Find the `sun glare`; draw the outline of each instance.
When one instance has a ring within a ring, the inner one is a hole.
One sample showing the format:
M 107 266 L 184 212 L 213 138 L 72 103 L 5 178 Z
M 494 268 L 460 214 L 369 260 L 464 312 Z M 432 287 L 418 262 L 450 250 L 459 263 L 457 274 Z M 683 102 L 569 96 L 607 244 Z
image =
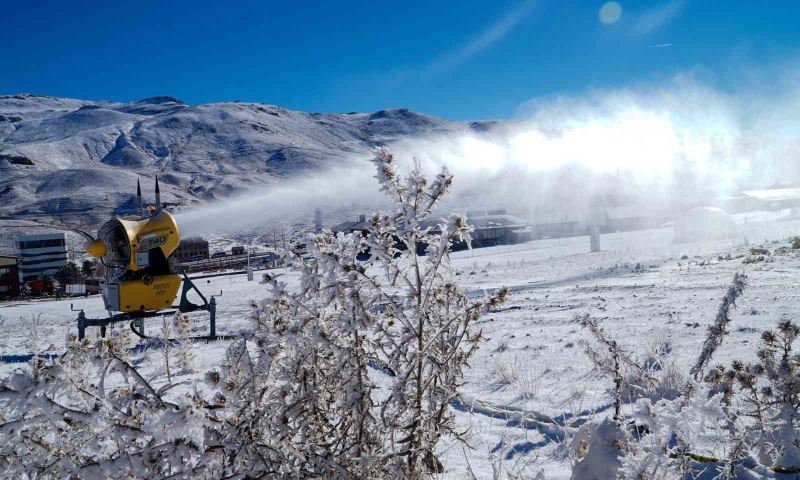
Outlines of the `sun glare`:
M 599 21 L 605 25 L 611 25 L 617 22 L 620 18 L 622 14 L 622 9 L 621 5 L 617 2 L 606 2 L 608 3 L 603 4 L 598 13 L 598 17 Z

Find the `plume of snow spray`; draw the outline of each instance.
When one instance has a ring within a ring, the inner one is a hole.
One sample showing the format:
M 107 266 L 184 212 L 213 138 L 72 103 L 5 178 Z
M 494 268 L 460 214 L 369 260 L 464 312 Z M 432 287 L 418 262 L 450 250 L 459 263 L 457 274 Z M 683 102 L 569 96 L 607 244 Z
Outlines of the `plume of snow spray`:
M 382 205 L 384 201 L 372 184 L 376 181 L 371 178 L 370 172 L 363 171 L 370 166 L 355 164 L 288 180 L 277 180 L 272 184 L 236 195 L 230 198 L 179 212 L 177 217 L 183 236 L 207 235 L 215 233 L 231 233 L 302 218 L 308 222 L 318 206 L 325 212 L 350 206 L 354 209 L 363 205 Z
M 401 162 L 418 161 L 428 173 L 446 165 L 455 175 L 454 195 L 444 208 L 499 207 L 531 215 L 543 206 L 563 213 L 585 210 L 597 196 L 622 195 L 642 204 L 673 204 L 681 198 L 708 199 L 739 189 L 758 187 L 800 179 L 800 165 L 795 161 L 800 150 L 796 134 L 798 123 L 785 113 L 790 106 L 800 106 L 800 96 L 778 87 L 768 95 L 757 89 L 729 94 L 681 76 L 659 88 L 634 88 L 591 92 L 578 97 L 561 97 L 535 100 L 522 105 L 518 119 L 502 122 L 483 122 L 456 134 L 435 134 L 420 138 L 406 138 L 389 145 Z M 345 166 L 302 178 L 278 182 L 273 186 L 181 214 L 181 225 L 192 232 L 233 231 L 302 216 L 311 218 L 314 208 L 364 210 L 375 209 L 379 200 L 366 152 Z

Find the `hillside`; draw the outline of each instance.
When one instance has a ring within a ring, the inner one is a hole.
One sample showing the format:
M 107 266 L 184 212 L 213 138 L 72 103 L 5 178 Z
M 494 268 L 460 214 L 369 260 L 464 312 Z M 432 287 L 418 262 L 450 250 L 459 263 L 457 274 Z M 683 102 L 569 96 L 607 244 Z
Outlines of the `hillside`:
M 113 213 L 121 213 L 133 209 L 136 178 L 143 178 L 143 188 L 156 173 L 162 179 L 162 200 L 183 205 L 222 198 L 254 186 L 267 186 L 289 178 L 364 158 L 370 148 L 404 138 L 480 127 L 440 119 L 403 109 L 382 110 L 374 113 L 323 114 L 297 112 L 266 104 L 230 102 L 188 105 L 172 97 L 153 97 L 130 103 L 82 100 L 25 94 L 0 96 L 0 218 L 29 219 L 73 227 L 89 226 Z

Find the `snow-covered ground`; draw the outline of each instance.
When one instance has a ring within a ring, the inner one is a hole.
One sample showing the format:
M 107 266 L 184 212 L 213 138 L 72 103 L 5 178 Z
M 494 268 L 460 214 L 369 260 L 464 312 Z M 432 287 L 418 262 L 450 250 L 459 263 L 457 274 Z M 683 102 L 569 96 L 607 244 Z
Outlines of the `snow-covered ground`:
M 447 439 L 441 443 L 440 457 L 446 468 L 445 478 L 463 479 L 468 465 L 482 478 L 491 477 L 491 462 L 502 461 L 507 469 L 524 472 L 530 479 L 543 470 L 547 479 L 569 478 L 563 439 L 547 436 L 514 416 L 513 411 L 538 411 L 559 421 L 608 414 L 610 381 L 596 375 L 578 342 L 585 336 L 574 316 L 587 313 L 601 320 L 603 327 L 631 351 L 642 351 L 657 339 L 668 339 L 680 365 L 688 365 L 697 358 L 705 333 L 735 272 L 744 269 L 750 281 L 733 314 L 732 332 L 715 356 L 715 363 L 752 356 L 761 331 L 774 327 L 779 319 L 796 319 L 800 304 L 800 253 L 785 248 L 776 254 L 775 250 L 789 245 L 787 238 L 800 230 L 800 222 L 778 214 L 737 218 L 743 235 L 737 241 L 673 244 L 671 228 L 602 235 L 602 252 L 590 253 L 588 237 L 542 240 L 525 244 L 458 252 L 452 255 L 452 271 L 459 284 L 476 294 L 505 285 L 512 289 L 507 303 L 480 320 L 485 342 L 471 361 L 462 394 L 473 409 L 456 408 L 458 424 L 466 433 L 467 446 Z M 67 333 L 76 331 L 74 305 L 93 317 L 105 314 L 100 297 L 83 299 L 0 304 L 0 355 L 63 350 Z M 218 333 L 235 333 L 248 327 L 249 301 L 264 298 L 266 287 L 241 275 L 198 280 L 199 286 L 207 294 L 219 294 Z M 220 360 L 227 342 L 195 343 L 199 370 L 211 368 Z M 744 264 L 751 247 L 744 244 L 744 237 L 755 247 L 763 243 L 773 253 L 766 261 Z M 200 332 L 206 332 L 205 316 L 195 315 L 194 327 Z M 0 364 L 0 374 L 4 375 L 24 364 Z M 271 273 L 281 273 L 291 283 L 298 273 L 282 269 Z M 161 324 L 156 318 L 146 325 L 155 335 Z M 507 419 L 496 412 L 512 412 Z

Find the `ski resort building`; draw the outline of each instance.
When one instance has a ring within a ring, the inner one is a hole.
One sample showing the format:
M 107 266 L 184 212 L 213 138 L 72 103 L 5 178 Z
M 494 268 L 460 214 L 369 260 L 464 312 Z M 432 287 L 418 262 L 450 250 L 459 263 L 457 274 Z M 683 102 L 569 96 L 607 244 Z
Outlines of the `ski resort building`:
M 506 214 L 504 210 L 495 210 L 494 211 L 468 212 L 474 216 L 467 215 L 467 223 L 473 227 L 472 238 L 472 247 L 477 248 L 500 245 L 520 243 L 534 239 L 534 232 L 526 222 L 516 217 Z M 330 228 L 335 233 L 345 233 L 360 232 L 365 235 L 369 233 L 370 226 L 366 219 L 365 215 L 361 215 L 356 221 L 343 222 Z M 428 219 L 421 224 L 422 228 L 429 228 L 431 233 L 440 233 L 438 226 L 442 219 Z M 467 244 L 453 244 L 453 250 L 459 250 L 467 248 Z M 421 254 L 424 250 L 424 245 L 419 245 L 418 250 Z
M 670 206 L 656 201 L 644 202 L 634 196 L 608 194 L 595 196 L 588 204 L 572 205 L 549 204 L 536 208 L 531 215 L 532 227 L 537 238 L 558 238 L 588 235 L 592 226 L 598 227 L 600 233 L 621 232 L 654 228 L 673 219 L 674 215 L 670 210 Z
M 357 220 L 353 221 L 348 221 L 335 225 L 330 228 L 333 233 L 348 233 L 359 232 L 363 234 L 367 234 L 369 232 L 370 228 L 369 224 L 366 221 L 366 216 L 362 214 Z
M 0 298 L 8 298 L 18 296 L 20 292 L 19 269 L 19 258 L 12 256 L 0 256 Z
M 185 239 L 182 239 L 179 246 L 173 254 L 172 257 L 182 263 L 190 261 L 204 260 L 209 258 L 209 243 L 207 240 L 200 238 L 189 238 Z
M 52 277 L 60 268 L 66 265 L 67 259 L 67 251 L 65 233 L 57 233 L 41 234 L 20 236 L 15 239 L 15 246 L 21 262 L 19 269 L 19 278 L 22 283 L 32 279 L 39 278 L 43 279 Z
M 733 194 L 715 198 L 708 202 L 712 206 L 720 208 L 729 213 L 740 213 L 752 211 L 772 211 L 790 208 L 800 208 L 800 187 L 794 186 L 775 186 L 767 188 L 747 190 L 743 190 Z
M 467 223 L 475 229 L 471 232 L 472 248 L 477 248 L 501 245 L 517 244 L 532 240 L 534 236 L 534 232 L 526 222 L 514 216 L 507 214 L 505 210 L 493 210 L 485 212 L 469 212 L 467 216 Z M 440 220 L 429 220 L 422 225 L 431 227 L 431 231 L 438 233 Z M 462 246 L 454 245 L 454 250 L 458 250 Z
M 751 203 L 759 206 L 765 210 L 775 210 L 800 207 L 800 187 L 777 187 L 755 190 L 745 190 L 740 193 L 747 198 L 751 199 Z

